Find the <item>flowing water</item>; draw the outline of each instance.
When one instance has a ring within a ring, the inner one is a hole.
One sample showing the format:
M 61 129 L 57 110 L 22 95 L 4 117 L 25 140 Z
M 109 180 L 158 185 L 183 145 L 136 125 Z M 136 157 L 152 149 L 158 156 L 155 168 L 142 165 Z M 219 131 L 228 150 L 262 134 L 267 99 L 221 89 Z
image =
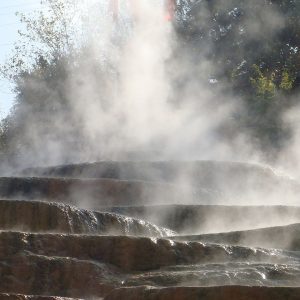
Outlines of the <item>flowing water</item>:
M 247 164 L 223 162 L 120 162 L 102 162 L 90 164 L 74 165 L 47 168 L 27 169 L 11 177 L 0 178 L 0 194 L 4 200 L 0 200 L 0 294 L 0 298 L 17 297 L 11 295 L 40 295 L 57 297 L 119 299 L 222 299 L 227 300 L 256 299 L 300 299 L 300 209 L 297 205 L 297 197 L 300 186 L 296 181 L 276 173 L 268 167 Z

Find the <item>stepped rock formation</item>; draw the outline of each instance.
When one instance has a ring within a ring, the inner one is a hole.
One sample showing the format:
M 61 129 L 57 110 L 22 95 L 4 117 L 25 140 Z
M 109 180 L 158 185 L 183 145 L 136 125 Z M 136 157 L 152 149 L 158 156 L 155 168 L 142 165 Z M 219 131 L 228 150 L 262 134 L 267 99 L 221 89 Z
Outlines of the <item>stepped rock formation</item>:
M 239 247 L 204 244 L 196 242 L 173 242 L 169 240 L 137 237 L 111 236 L 76 235 L 48 234 L 34 234 L 15 232 L 0 232 L 0 270 L 3 275 L 0 284 L 0 292 L 46 295 L 55 295 L 73 297 L 97 297 L 106 295 L 115 288 L 124 285 L 135 285 L 144 283 L 143 277 L 147 275 L 149 271 L 159 270 L 163 273 L 164 268 L 171 267 L 165 270 L 165 275 L 172 276 L 172 266 L 181 266 L 184 275 L 197 264 L 199 268 L 208 264 L 220 264 L 230 262 L 239 262 L 258 264 L 262 261 L 271 264 L 291 264 L 297 259 L 285 252 L 278 252 L 275 257 L 273 250 L 263 250 Z M 295 270 L 295 278 L 299 278 L 300 270 Z M 162 279 L 160 284 L 166 284 L 166 278 Z M 281 275 L 284 279 L 285 275 L 283 271 Z M 270 272 L 270 268 L 265 271 Z M 175 278 L 173 274 L 173 282 Z
M 198 161 L 177 162 L 173 161 L 167 162 L 102 162 L 86 164 L 71 165 L 43 168 L 32 168 L 24 170 L 20 176 L 64 177 L 92 179 L 90 178 L 101 178 L 131 181 L 140 181 L 149 183 L 166 184 L 174 184 L 177 188 L 177 193 L 180 192 L 180 196 L 186 196 L 179 198 L 175 198 L 181 202 L 171 201 L 168 203 L 194 204 L 199 204 L 199 199 L 202 203 L 213 204 L 225 203 L 232 204 L 241 203 L 245 205 L 248 204 L 261 203 L 261 201 L 257 200 L 257 196 L 267 196 L 269 204 L 274 204 L 281 203 L 281 197 L 294 203 L 298 203 L 297 195 L 300 191 L 300 187 L 299 183 L 286 176 L 275 173 L 270 167 L 251 164 L 234 162 Z M 157 193 L 151 193 L 159 199 L 153 200 L 152 198 L 152 203 L 158 203 L 162 200 L 160 195 L 169 196 L 160 189 Z M 161 203 L 167 203 L 167 198 Z M 173 192 L 170 197 L 175 196 Z
M 12 199 L 45 199 L 69 204 L 86 205 L 95 209 L 105 206 L 135 204 L 151 204 L 155 199 L 172 203 L 182 200 L 186 195 L 185 191 L 180 192 L 175 185 L 167 183 L 162 184 L 160 183 L 132 180 L 120 180 L 103 178 L 99 179 L 58 178 L 33 177 L 2 177 L 0 180 L 0 197 Z M 193 189 L 192 199 L 200 199 L 213 200 L 214 195 L 201 188 L 199 189 Z M 191 192 L 188 193 L 190 198 Z
M 3 230 L 17 230 L 33 232 L 46 232 L 90 234 L 133 235 L 149 236 L 160 237 L 175 234 L 171 230 L 165 229 L 144 221 L 118 215 L 117 214 L 101 212 L 93 212 L 58 203 L 5 200 L 0 200 L 0 228 Z
M 157 300 L 179 299 L 224 300 L 259 300 L 300 299 L 300 210 L 295 201 L 300 185 L 287 177 L 278 175 L 269 168 L 247 163 L 206 162 L 104 162 L 43 168 L 33 168 L 18 172 L 12 177 L 0 177 L 0 236 L 0 299 L 63 299 L 75 298 L 112 300 L 116 299 Z M 285 194 L 286 202 L 295 206 L 276 206 L 267 204 L 277 204 L 275 193 L 279 196 Z M 233 203 L 246 204 L 264 203 L 265 206 L 250 206 L 232 205 Z
M 198 233 L 210 233 L 224 231 L 233 231 L 239 229 L 249 229 L 282 225 L 300 222 L 300 207 L 292 206 L 234 206 L 212 205 L 148 205 L 146 206 L 133 206 L 101 207 L 101 210 L 134 217 L 147 220 L 156 224 L 170 228 L 183 234 Z
M 3 300 L 71 300 L 72 298 L 59 297 L 43 296 L 37 296 L 23 295 L 11 294 L 5 293 L 7 294 L 0 294 L 0 299 Z
M 254 246 L 258 246 L 268 248 L 273 248 L 289 250 L 294 251 L 300 251 L 300 223 L 295 224 L 283 226 L 278 226 L 267 228 L 239 231 L 228 232 L 224 233 L 208 234 L 189 236 L 180 235 L 182 236 L 171 237 L 176 240 L 183 240 L 198 241 L 214 243 L 222 243 L 234 245 Z M 270 239 L 270 237 L 276 237 L 276 239 Z
M 136 289 L 118 289 L 105 299 L 110 300 L 115 300 L 123 298 L 129 300 L 145 299 L 146 300 L 175 300 L 206 299 L 231 300 L 248 300 L 252 299 L 261 300 L 280 300 L 284 299 L 289 300 L 294 300 L 299 299 L 299 294 L 300 290 L 296 288 L 277 288 L 273 289 L 264 287 L 247 287 L 234 286 L 230 287 L 198 288 L 183 287 L 159 289 L 143 287 Z

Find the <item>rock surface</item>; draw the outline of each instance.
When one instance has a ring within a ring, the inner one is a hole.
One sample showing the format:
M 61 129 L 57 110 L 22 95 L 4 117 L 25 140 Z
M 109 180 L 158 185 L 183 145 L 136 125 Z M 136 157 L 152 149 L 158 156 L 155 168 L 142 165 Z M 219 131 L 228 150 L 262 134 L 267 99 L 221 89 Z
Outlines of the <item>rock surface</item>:
M 188 287 L 165 288 L 159 289 L 150 287 L 130 288 L 118 289 L 105 298 L 105 300 L 117 300 L 121 299 L 134 300 L 142 299 L 147 300 L 188 300 L 192 299 L 199 300 L 269 300 L 299 300 L 300 288 L 279 288 L 257 287 L 233 286 L 225 286 L 223 287 L 196 287 L 198 288 Z
M 222 282 L 221 269 L 227 268 L 223 278 L 231 278 L 232 283 L 237 282 L 235 278 L 238 273 L 242 274 L 248 272 L 249 276 L 247 281 L 257 285 L 267 283 L 275 286 L 284 282 L 295 286 L 299 283 L 300 269 L 294 268 L 299 261 L 299 257 L 280 251 L 210 244 L 205 244 L 197 242 L 174 242 L 169 240 L 137 237 L 58 234 L 37 234 L 5 231 L 0 233 L 0 273 L 2 277 L 0 283 L 0 292 L 9 293 L 88 298 L 106 296 L 116 288 L 124 286 L 138 286 L 148 283 L 169 286 L 179 286 L 186 282 L 195 285 L 209 285 Z M 265 277 L 270 281 L 256 281 L 256 277 L 246 269 L 251 269 Z M 221 280 L 213 281 L 213 276 L 207 277 L 213 270 Z M 279 265 L 285 266 L 281 272 Z M 206 277 L 206 282 L 202 281 Z M 274 265 L 278 266 L 272 269 Z
M 259 286 L 280 287 L 284 286 L 299 287 L 300 266 L 292 260 L 290 261 L 286 260 L 285 263 L 267 263 L 264 259 L 260 262 L 242 261 L 199 264 L 170 266 L 151 271 L 129 275 L 124 282 L 124 286 L 135 286 L 148 285 L 158 287 L 191 286 L 195 287 L 233 285 L 247 286 L 252 285 Z
M 242 203 L 243 205 L 261 203 L 260 197 L 268 198 L 268 204 L 279 204 L 284 198 L 286 204 L 294 204 L 298 203 L 298 195 L 300 191 L 300 184 L 287 176 L 275 173 L 273 169 L 267 166 L 247 163 L 212 161 L 183 161 L 139 162 L 103 162 L 73 165 L 68 165 L 45 168 L 33 168 L 25 170 L 18 175 L 25 176 L 35 176 L 89 178 L 106 178 L 119 180 L 140 181 L 151 183 L 166 183 L 173 184 L 178 187 L 178 191 L 186 195 L 182 198 L 180 203 L 199 203 L 199 198 L 204 203 L 225 203 L 231 204 Z M 200 187 L 200 196 L 194 197 Z M 166 203 L 157 201 L 154 203 Z M 164 195 L 168 196 L 168 192 Z
M 300 222 L 300 207 L 294 206 L 235 206 L 213 205 L 186 205 L 159 205 L 137 206 L 101 207 L 101 210 L 133 217 L 146 220 L 174 230 L 181 234 L 210 233 L 217 233 L 229 231 L 243 230 L 266 227 L 291 224 Z
M 172 239 L 177 240 L 200 241 L 204 242 L 217 243 L 221 243 L 235 245 L 239 245 L 257 247 L 273 248 L 289 250 L 294 251 L 300 251 L 300 223 L 284 226 L 280 226 L 265 228 L 250 230 L 220 233 L 199 235 L 183 236 L 185 235 L 172 237 Z
M 59 203 L 55 203 L 32 201 L 0 200 L 0 228 L 3 230 L 17 230 L 29 232 L 46 232 L 94 234 L 129 235 L 135 235 L 161 237 L 169 235 L 175 235 L 172 231 L 152 224 L 145 221 L 122 216 L 112 213 L 98 212 L 94 212 Z
M 48 296 L 53 295 L 67 297 L 99 297 L 108 293 L 120 285 L 118 279 L 118 273 L 113 271 L 111 266 L 101 265 L 94 262 L 64 257 L 55 256 L 49 257 L 41 255 L 37 255 L 23 252 L 6 257 L 5 261 L 0 264 L 1 277 L 0 292 L 7 292 L 23 294 L 45 295 Z
M 3 198 L 28 200 L 33 199 L 41 200 L 45 199 L 70 204 L 75 204 L 81 206 L 87 206 L 96 209 L 100 207 L 107 206 L 127 205 L 142 204 L 163 203 L 167 202 L 171 203 L 179 201 L 187 197 L 192 201 L 213 201 L 215 195 L 203 189 L 199 188 L 186 192 L 184 190 L 180 191 L 176 185 L 167 183 L 147 182 L 135 180 L 97 179 L 59 178 L 33 177 L 0 177 L 0 197 Z
M 17 232 L 0 232 L 0 258 L 4 259 L 15 253 L 24 252 L 47 256 L 69 257 L 81 260 L 91 260 L 113 265 L 127 271 L 137 271 L 154 270 L 166 266 L 190 264 L 203 263 L 211 263 L 229 261 L 260 261 L 263 259 L 270 262 L 286 262 L 286 257 L 279 254 L 273 258 L 273 252 L 251 248 L 210 244 L 205 244 L 197 242 L 176 242 L 165 239 L 161 239 L 138 237 L 112 236 L 84 235 L 40 234 L 33 234 Z
M 75 298 L 56 297 L 52 296 L 39 296 L 25 295 L 15 294 L 11 294 L 5 293 L 7 294 L 0 294 L 0 300 L 70 300 L 74 299 L 75 300 Z
M 230 202 L 249 205 L 256 202 L 275 203 L 284 194 L 286 203 L 294 203 L 300 189 L 298 183 L 284 176 L 279 176 L 269 168 L 250 164 L 218 162 L 100 162 L 100 163 L 28 169 L 15 175 L 22 177 L 10 177 L 0 178 L 0 196 L 9 200 L 0 200 L 0 294 L 0 299 L 44 299 L 55 300 L 64 297 L 89 299 L 188 300 L 291 300 L 300 299 L 300 245 L 298 236 L 300 232 L 300 208 L 296 206 L 229 206 Z

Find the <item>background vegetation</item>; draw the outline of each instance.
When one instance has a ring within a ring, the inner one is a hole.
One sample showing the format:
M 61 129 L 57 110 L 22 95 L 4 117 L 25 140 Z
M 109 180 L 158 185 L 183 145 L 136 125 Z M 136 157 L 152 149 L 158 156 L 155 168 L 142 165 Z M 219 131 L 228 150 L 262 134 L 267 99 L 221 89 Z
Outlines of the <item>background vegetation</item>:
M 279 151 L 287 145 L 291 136 L 291 129 L 283 122 L 282 117 L 286 111 L 299 104 L 300 72 L 300 2 L 296 0 L 214 0 L 193 1 L 181 0 L 174 25 L 178 42 L 177 50 L 173 53 L 176 60 L 176 53 L 180 53 L 180 60 L 188 62 L 195 67 L 204 59 L 211 62 L 209 72 L 204 74 L 212 89 L 226 88 L 225 93 L 240 99 L 246 109 L 237 112 L 233 117 L 234 121 L 223 133 L 229 135 L 245 129 L 251 137 L 251 142 L 263 151 L 270 160 L 274 159 Z M 72 105 L 67 99 L 65 86 L 69 77 L 80 71 L 79 59 L 88 55 L 84 43 L 79 43 L 74 39 L 76 27 L 72 26 L 77 7 L 74 1 L 44 0 L 44 5 L 48 7 L 47 13 L 42 12 L 30 17 L 20 15 L 21 21 L 27 24 L 27 32 L 20 34 L 20 40 L 11 59 L 1 69 L 1 74 L 15 83 L 17 95 L 14 106 L 7 118 L 2 121 L 0 142 L 2 157 L 13 164 L 18 156 L 35 149 L 35 138 L 37 135 L 47 148 L 49 140 L 61 140 L 61 148 L 71 147 L 81 150 L 83 134 L 81 121 L 73 118 Z M 99 79 L 99 92 L 107 86 L 105 73 L 114 71 L 109 65 L 104 63 L 101 68 L 95 66 L 94 72 Z

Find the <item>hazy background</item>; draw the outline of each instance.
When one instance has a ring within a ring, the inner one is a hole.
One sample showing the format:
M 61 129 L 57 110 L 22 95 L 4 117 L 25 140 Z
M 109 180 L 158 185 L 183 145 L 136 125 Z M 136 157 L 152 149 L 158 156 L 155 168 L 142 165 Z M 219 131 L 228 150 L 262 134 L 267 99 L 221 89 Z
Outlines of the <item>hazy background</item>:
M 43 13 L 21 17 L 22 23 L 28 25 L 17 48 L 2 70 L 16 85 L 16 104 L 11 114 L 2 123 L 2 154 L 13 164 L 26 166 L 45 165 L 106 159 L 121 160 L 131 159 L 158 160 L 190 160 L 201 159 L 228 160 L 269 163 L 284 168 L 294 168 L 298 160 L 298 125 L 296 110 L 298 98 L 298 54 L 297 26 L 299 18 L 297 1 L 283 1 L 281 5 L 258 1 L 178 1 L 178 9 L 174 22 L 167 22 L 164 17 L 162 1 L 139 1 L 138 18 L 133 16 L 128 1 L 122 1 L 118 22 L 113 21 L 106 1 L 44 1 Z

